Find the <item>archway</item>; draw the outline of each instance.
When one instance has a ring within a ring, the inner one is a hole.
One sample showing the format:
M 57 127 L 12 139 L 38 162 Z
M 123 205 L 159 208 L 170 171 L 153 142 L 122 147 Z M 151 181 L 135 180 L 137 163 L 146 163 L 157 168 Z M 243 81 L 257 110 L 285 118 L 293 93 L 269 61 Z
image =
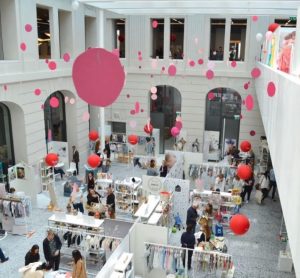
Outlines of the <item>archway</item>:
M 21 107 L 15 103 L 9 102 L 0 102 L 0 158 L 0 162 L 2 162 L 2 170 L 0 169 L 0 177 L 1 175 L 1 170 L 6 175 L 8 167 L 15 165 L 15 163 L 22 161 L 27 162 L 27 154 L 25 130 L 24 113 Z
M 174 87 L 166 85 L 160 85 L 156 86 L 157 90 L 157 100 L 152 100 L 150 91 L 150 113 L 151 121 L 154 127 L 160 130 L 160 153 L 164 153 L 164 151 L 168 149 L 172 149 L 175 142 L 175 139 L 170 135 L 170 130 L 174 125 L 176 120 L 176 116 L 181 113 L 181 95 L 179 91 Z
M 209 91 L 206 97 L 206 110 L 205 123 L 204 154 L 205 152 L 205 148 L 210 148 L 210 150 L 218 151 L 219 156 L 223 157 L 226 150 L 226 145 L 238 145 L 240 128 L 240 124 L 241 108 L 242 100 L 240 94 L 236 91 L 232 89 L 228 88 L 216 88 Z M 210 135 L 210 138 L 214 137 L 214 146 L 211 145 L 207 146 L 208 142 L 208 138 Z M 210 159 L 213 160 L 218 160 L 216 159 Z

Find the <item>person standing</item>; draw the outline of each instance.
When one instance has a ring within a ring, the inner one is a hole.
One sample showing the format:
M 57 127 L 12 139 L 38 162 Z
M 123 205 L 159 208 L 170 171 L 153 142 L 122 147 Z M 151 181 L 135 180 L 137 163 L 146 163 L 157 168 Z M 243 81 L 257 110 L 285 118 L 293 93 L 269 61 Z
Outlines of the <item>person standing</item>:
M 150 162 L 150 164 L 147 170 L 147 175 L 150 176 L 158 176 L 158 172 L 156 168 L 156 163 L 154 159 L 151 159 Z
M 247 198 L 246 203 L 249 203 L 250 198 L 252 190 L 253 190 L 254 181 L 254 177 L 253 176 L 247 180 L 244 181 L 244 185 L 243 190 L 241 194 L 242 201 L 244 202 L 246 194 L 247 194 Z
M 32 246 L 32 247 L 27 253 L 25 257 L 25 266 L 29 265 L 30 263 L 39 262 L 40 258 L 39 251 L 39 246 L 35 244 L 35 245 Z
M 72 252 L 73 262 L 73 266 L 72 277 L 77 278 L 87 278 L 86 268 L 85 266 L 85 262 L 84 262 L 81 254 L 79 250 L 73 250 Z
M 83 194 L 78 185 L 76 184 L 74 184 L 74 190 L 71 194 L 71 203 L 73 204 L 73 208 L 78 211 L 78 210 L 82 213 L 84 213 L 83 202 Z
M 194 235 L 196 226 L 197 220 L 197 219 L 199 216 L 197 212 L 197 210 L 199 206 L 198 202 L 195 200 L 194 199 L 192 206 L 187 210 L 187 214 L 186 225 L 191 225 L 192 229 L 192 232 Z
M 260 176 L 259 183 L 261 191 L 263 195 L 262 198 L 261 203 L 263 203 L 264 199 L 267 198 L 269 191 L 269 181 L 267 172 L 264 173 Z
M 111 151 L 109 142 L 107 139 L 105 142 L 105 149 L 107 152 L 107 159 L 110 159 L 111 155 Z
M 269 182 L 270 190 L 270 192 L 272 188 L 272 200 L 275 201 L 276 201 L 275 196 L 276 191 L 277 187 L 277 184 L 275 174 L 273 167 L 272 167 L 269 173 L 269 178 L 270 184 Z
M 76 164 L 76 175 L 79 175 L 79 154 L 78 150 L 77 150 L 75 145 L 72 146 L 73 153 L 73 157 L 72 161 Z
M 160 177 L 166 177 L 168 172 L 168 169 L 166 165 L 165 160 L 164 161 L 163 159 L 162 164 L 159 170 L 160 173 Z
M 115 212 L 115 196 L 111 187 L 110 185 L 107 189 L 107 193 L 106 204 L 110 209 L 111 207 L 111 210 L 114 214 Z
M 44 240 L 43 242 L 43 246 L 44 256 L 46 260 L 52 267 L 54 271 L 57 271 L 59 269 L 60 259 L 60 250 L 62 246 L 62 244 L 59 238 L 52 230 L 48 230 L 47 232 L 47 236 Z
M 95 187 L 95 181 L 94 174 L 93 172 L 89 172 L 88 175 L 87 180 L 87 184 L 88 190 L 90 189 L 94 189 Z
M 195 238 L 193 231 L 194 229 L 193 225 L 189 224 L 188 223 L 186 230 L 187 231 L 183 233 L 181 237 L 181 246 L 184 248 L 194 249 L 196 241 Z M 192 269 L 191 268 L 191 264 L 193 252 L 193 250 L 188 250 L 188 270 Z M 186 253 L 184 250 L 183 263 L 184 267 L 185 266 L 186 258 L 185 260 Z

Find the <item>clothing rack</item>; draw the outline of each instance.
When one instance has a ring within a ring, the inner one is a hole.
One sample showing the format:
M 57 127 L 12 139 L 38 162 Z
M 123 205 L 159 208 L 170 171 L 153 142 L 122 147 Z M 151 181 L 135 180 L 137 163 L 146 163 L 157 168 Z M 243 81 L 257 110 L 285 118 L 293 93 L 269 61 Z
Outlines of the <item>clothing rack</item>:
M 151 250 L 151 247 L 156 247 L 158 248 L 167 249 L 165 254 L 173 254 L 173 260 L 175 260 L 176 270 L 176 274 L 181 275 L 186 275 L 183 277 L 188 277 L 188 257 L 191 251 L 192 253 L 192 263 L 196 265 L 204 268 L 204 263 L 208 264 L 208 269 L 211 271 L 219 270 L 224 271 L 229 275 L 225 277 L 230 277 L 229 270 L 234 269 L 232 261 L 232 256 L 228 254 L 221 253 L 216 251 L 207 251 L 203 250 L 180 247 L 163 244 L 152 243 L 148 242 L 144 242 L 147 252 L 150 248 L 150 253 L 146 256 L 146 260 L 151 261 L 151 251 L 153 253 L 152 260 L 152 265 L 148 265 L 145 261 L 145 271 L 148 267 L 148 271 L 154 268 L 154 258 L 155 251 Z M 185 267 L 181 266 L 182 254 L 185 255 Z M 198 277 L 197 271 L 195 266 L 193 269 L 194 277 Z M 174 261 L 171 268 L 171 273 L 174 272 Z M 168 272 L 170 269 L 161 268 Z M 177 254 L 171 252 L 173 251 L 179 252 Z M 147 277 L 146 273 L 144 273 L 144 277 Z M 162 254 L 160 258 L 161 260 Z

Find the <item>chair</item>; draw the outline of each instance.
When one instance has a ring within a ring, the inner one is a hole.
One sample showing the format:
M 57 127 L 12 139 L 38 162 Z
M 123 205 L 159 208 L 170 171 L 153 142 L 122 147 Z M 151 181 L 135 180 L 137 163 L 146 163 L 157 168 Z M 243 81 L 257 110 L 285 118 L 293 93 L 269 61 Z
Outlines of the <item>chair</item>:
M 74 173 L 75 171 L 77 175 L 76 163 L 72 162 L 70 164 L 70 168 L 66 170 L 67 177 L 68 176 L 72 176 Z

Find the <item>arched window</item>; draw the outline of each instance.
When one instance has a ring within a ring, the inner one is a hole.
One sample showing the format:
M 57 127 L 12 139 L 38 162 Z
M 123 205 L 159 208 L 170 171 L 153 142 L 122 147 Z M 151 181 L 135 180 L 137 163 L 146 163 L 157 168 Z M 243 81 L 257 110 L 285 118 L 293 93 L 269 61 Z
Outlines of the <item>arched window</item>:
M 15 164 L 14 152 L 13 141 L 12 130 L 11 117 L 9 109 L 5 104 L 1 103 L 0 104 L 0 163 L 2 163 L 0 166 L 0 175 L 1 175 L 3 171 L 6 175 L 7 169 L 8 167 Z
M 45 132 L 46 142 L 51 141 L 60 141 L 67 142 L 66 120 L 65 109 L 65 104 L 64 95 L 60 92 L 58 91 L 53 93 L 49 96 L 45 102 L 44 107 Z M 59 102 L 59 106 L 56 108 L 52 108 L 50 105 L 50 100 L 53 96 L 57 98 Z
M 229 88 L 217 88 L 212 90 L 207 94 L 206 101 L 205 131 L 211 131 L 216 132 L 217 136 L 216 140 L 218 140 L 219 150 L 222 150 L 222 156 L 226 149 L 226 145 L 231 144 L 238 145 L 240 126 L 241 105 L 242 103 L 241 97 L 239 93 Z
M 150 92 L 150 113 L 151 121 L 154 127 L 155 128 L 160 129 L 160 153 L 164 153 L 164 151 L 168 149 L 172 149 L 175 142 L 175 139 L 170 135 L 170 130 L 175 124 L 177 114 L 180 114 L 181 110 L 181 95 L 179 91 L 175 88 L 171 86 L 163 85 L 156 86 L 157 90 L 157 100 L 152 100 Z

